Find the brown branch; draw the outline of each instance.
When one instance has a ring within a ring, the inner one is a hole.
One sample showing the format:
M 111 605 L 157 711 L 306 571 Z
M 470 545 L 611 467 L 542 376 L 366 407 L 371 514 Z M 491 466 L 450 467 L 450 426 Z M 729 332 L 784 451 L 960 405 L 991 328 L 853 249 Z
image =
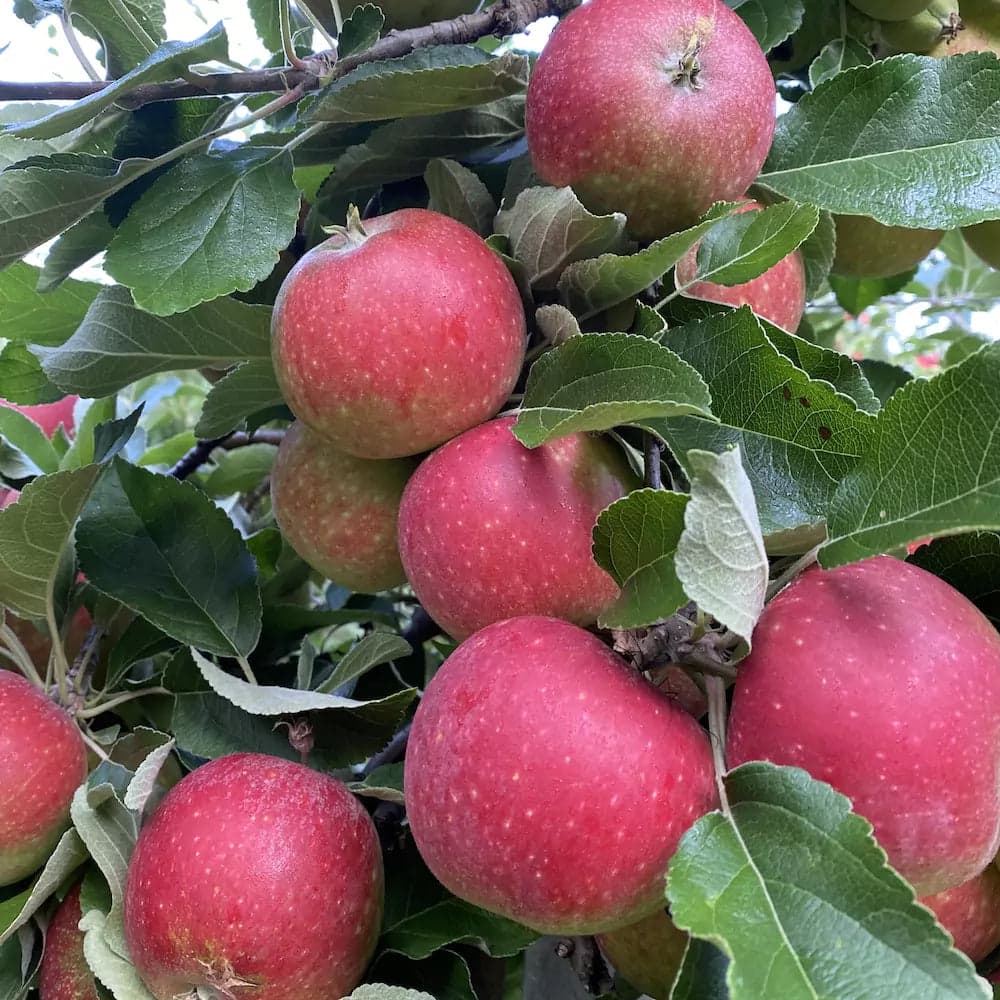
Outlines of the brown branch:
M 249 434 L 242 432 L 236 432 L 216 438 L 198 441 L 177 463 L 167 474 L 182 481 L 190 476 L 209 460 L 212 451 L 218 448 L 233 450 L 253 444 L 267 444 L 278 446 L 284 438 L 284 431 L 276 430 L 259 430 Z
M 491 35 L 503 37 L 518 33 L 542 17 L 567 13 L 579 5 L 582 0 L 500 0 L 486 10 L 404 31 L 393 31 L 366 50 L 347 57 L 329 69 L 331 53 L 322 53 L 308 61 L 316 68 L 314 72 L 285 68 L 246 72 L 210 74 L 192 79 L 142 85 L 117 102 L 120 106 L 133 109 L 149 103 L 210 95 L 245 94 L 283 91 L 300 86 L 305 90 L 318 89 L 322 83 L 341 77 L 362 64 L 400 57 L 422 47 L 471 43 Z M 102 90 L 108 83 L 100 81 L 27 83 L 0 81 L 0 101 L 78 100 Z

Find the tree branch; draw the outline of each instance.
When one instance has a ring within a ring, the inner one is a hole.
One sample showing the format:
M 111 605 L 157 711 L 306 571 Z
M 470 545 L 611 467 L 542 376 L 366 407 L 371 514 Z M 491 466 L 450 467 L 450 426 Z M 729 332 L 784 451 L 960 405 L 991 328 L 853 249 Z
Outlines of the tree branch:
M 329 69 L 334 53 L 322 53 L 308 61 L 316 68 L 309 72 L 288 68 L 232 73 L 207 74 L 190 81 L 180 80 L 140 86 L 118 102 L 120 106 L 133 109 L 149 103 L 210 95 L 244 94 L 285 91 L 301 85 L 304 90 L 314 90 L 366 63 L 400 57 L 422 47 L 471 43 L 491 35 L 503 37 L 518 33 L 542 17 L 567 13 L 579 5 L 582 0 L 501 0 L 484 11 L 412 29 L 391 32 L 368 49 L 342 59 Z M 104 89 L 108 82 L 68 82 L 60 81 L 27 83 L 0 81 L 0 101 L 78 100 Z

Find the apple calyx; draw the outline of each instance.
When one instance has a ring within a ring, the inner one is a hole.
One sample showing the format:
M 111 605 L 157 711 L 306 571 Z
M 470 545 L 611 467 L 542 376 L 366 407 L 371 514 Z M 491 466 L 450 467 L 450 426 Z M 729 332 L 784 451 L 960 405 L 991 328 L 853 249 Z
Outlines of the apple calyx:
M 324 227 L 323 231 L 333 238 L 340 237 L 336 250 L 355 249 L 363 245 L 369 237 L 369 233 L 365 230 L 358 206 L 351 203 L 348 209 L 346 225 L 336 225 Z
M 949 44 L 955 41 L 966 27 L 960 13 L 953 12 L 948 15 L 946 22 L 942 23 L 940 39 Z
M 677 86 L 685 85 L 696 91 L 703 87 L 700 78 L 701 66 L 699 56 L 702 45 L 701 33 L 695 31 L 692 35 L 684 52 L 672 73 L 671 80 Z
M 309 756 L 314 747 L 315 740 L 312 726 L 307 717 L 301 716 L 288 720 L 281 720 L 274 725 L 273 729 L 277 730 L 282 727 L 286 727 L 289 745 L 300 755 L 301 763 L 307 764 Z

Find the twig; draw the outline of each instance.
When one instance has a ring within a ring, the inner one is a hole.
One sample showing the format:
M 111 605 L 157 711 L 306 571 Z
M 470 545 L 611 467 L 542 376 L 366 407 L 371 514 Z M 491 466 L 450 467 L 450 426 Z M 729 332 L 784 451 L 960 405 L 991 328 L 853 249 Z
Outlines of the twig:
M 162 687 L 154 687 L 126 693 L 102 703 L 78 710 L 75 714 L 79 719 L 91 719 L 124 704 L 149 695 L 170 695 L 174 693 Z
M 661 461 L 662 445 L 658 438 L 650 432 L 644 432 L 644 460 L 645 482 L 646 486 L 657 490 L 662 489 L 662 465 Z
M 99 82 L 102 87 L 107 85 L 107 81 L 103 80 L 82 49 L 71 22 L 71 17 L 67 10 L 64 10 L 61 19 L 64 35 L 70 47 L 82 68 L 92 81 Z
M 501 0 L 483 11 L 413 29 L 392 32 L 365 51 L 351 55 L 337 63 L 326 80 L 336 79 L 365 63 L 400 57 L 425 46 L 467 44 L 491 35 L 505 37 L 518 33 L 541 17 L 566 14 L 579 5 L 583 0 Z M 140 86 L 116 103 L 131 110 L 149 103 L 210 95 L 244 94 L 283 91 L 301 86 L 304 92 L 320 87 L 321 79 L 316 73 L 285 67 L 244 73 L 206 74 L 193 82 L 177 81 Z M 95 82 L 65 82 L 25 83 L 3 80 L 0 84 L 0 101 L 77 100 L 101 90 L 107 84 Z
M 709 705 L 709 725 L 716 779 L 722 810 L 728 817 L 731 813 L 724 781 L 726 770 L 724 754 L 726 738 L 726 702 L 725 685 L 722 679 L 716 676 L 706 676 L 706 683 Z
M 775 579 L 769 583 L 766 594 L 767 600 L 771 600 L 775 596 L 806 569 L 816 562 L 819 546 L 816 546 L 794 562 Z
M 206 462 L 215 448 L 223 444 L 230 435 L 224 435 L 213 439 L 200 441 L 181 458 L 170 471 L 169 475 L 179 480 L 185 480 Z
M 283 50 L 286 61 L 296 69 L 305 72 L 311 72 L 308 63 L 297 55 L 291 33 L 290 22 L 290 12 L 289 8 L 290 0 L 278 0 L 279 16 L 279 24 Z

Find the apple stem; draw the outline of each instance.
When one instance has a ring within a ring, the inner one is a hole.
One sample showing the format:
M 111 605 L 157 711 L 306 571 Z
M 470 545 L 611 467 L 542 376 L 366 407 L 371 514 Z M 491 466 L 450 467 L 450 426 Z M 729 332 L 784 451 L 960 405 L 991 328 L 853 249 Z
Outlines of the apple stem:
M 649 432 L 644 432 L 644 473 L 645 483 L 647 487 L 658 490 L 663 488 L 662 477 L 662 444 L 656 436 Z
M 706 681 L 709 709 L 708 713 L 710 736 L 721 808 L 726 817 L 732 815 L 725 786 L 726 767 L 724 753 L 726 737 L 726 691 L 724 682 L 719 676 L 707 675 Z
M 817 560 L 819 546 L 815 546 L 789 566 L 768 585 L 766 596 L 767 601 L 771 600 L 800 574 Z
M 323 231 L 333 237 L 341 236 L 342 240 L 337 249 L 359 248 L 369 237 L 369 233 L 365 230 L 358 205 L 352 204 L 348 207 L 346 226 L 336 225 L 323 228 Z
M 685 51 L 679 60 L 672 76 L 672 82 L 677 85 L 685 85 L 696 91 L 701 89 L 700 74 L 701 69 L 699 57 L 702 44 L 700 33 L 696 31 L 692 34 Z

